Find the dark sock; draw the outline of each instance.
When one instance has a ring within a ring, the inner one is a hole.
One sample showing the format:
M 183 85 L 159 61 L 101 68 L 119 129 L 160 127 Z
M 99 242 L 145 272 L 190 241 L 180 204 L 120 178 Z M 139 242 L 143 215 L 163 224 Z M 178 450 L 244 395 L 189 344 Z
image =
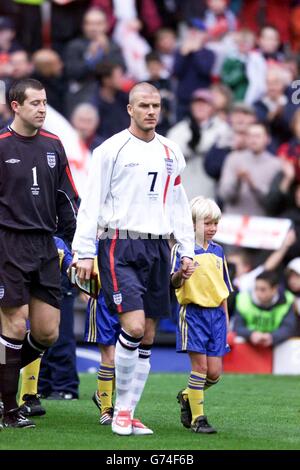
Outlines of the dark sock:
M 35 340 L 32 336 L 30 331 L 28 331 L 26 335 L 25 339 L 23 343 L 21 358 L 21 368 L 22 368 L 29 364 L 38 358 L 42 356 L 42 355 L 48 348 L 42 345 Z
M 21 354 L 23 342 L 18 340 L 7 337 L 3 335 L 0 335 L 0 390 L 4 407 L 4 415 L 10 410 L 18 407 L 16 397 L 18 390 L 19 375 L 21 364 Z

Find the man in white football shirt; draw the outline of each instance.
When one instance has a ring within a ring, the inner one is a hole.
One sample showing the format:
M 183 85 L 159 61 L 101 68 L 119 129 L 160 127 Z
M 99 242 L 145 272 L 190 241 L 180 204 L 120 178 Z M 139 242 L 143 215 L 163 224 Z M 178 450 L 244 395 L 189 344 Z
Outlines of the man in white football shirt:
M 154 132 L 159 116 L 161 99 L 158 90 L 150 84 L 144 82 L 133 86 L 129 96 L 128 112 L 130 117 L 130 127 L 107 140 L 94 150 L 86 193 L 82 200 L 77 221 L 77 228 L 72 247 L 78 253 L 77 272 L 80 279 L 89 279 L 92 271 L 96 236 L 100 234 L 98 260 L 105 301 L 111 313 L 118 313 L 122 329 L 117 342 L 115 356 L 116 380 L 116 401 L 112 428 L 113 432 L 121 435 L 138 434 L 152 434 L 151 430 L 133 417 L 134 409 L 141 395 L 150 370 L 150 351 L 154 338 L 157 318 L 168 315 L 170 310 L 169 284 L 170 280 L 170 252 L 168 241 L 172 233 L 179 242 L 184 276 L 189 277 L 193 271 L 194 236 L 190 208 L 180 178 L 185 165 L 184 157 L 177 144 Z

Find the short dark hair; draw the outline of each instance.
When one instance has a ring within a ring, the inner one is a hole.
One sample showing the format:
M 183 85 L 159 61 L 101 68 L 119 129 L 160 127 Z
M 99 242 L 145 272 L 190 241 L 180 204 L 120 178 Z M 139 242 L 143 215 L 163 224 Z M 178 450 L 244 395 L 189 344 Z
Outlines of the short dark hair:
M 154 61 L 162 63 L 161 58 L 159 53 L 155 51 L 152 51 L 145 55 L 145 60 L 147 64 L 152 61 Z
M 230 110 L 230 113 L 241 113 L 253 116 L 256 116 L 255 108 L 243 102 L 235 102 L 232 106 Z
M 103 61 L 103 62 L 97 65 L 95 71 L 96 79 L 99 81 L 100 85 L 103 85 L 104 80 L 111 77 L 115 69 L 119 68 L 123 69 L 122 65 L 118 63 L 114 62 L 107 61 Z
M 272 287 L 279 285 L 280 281 L 280 279 L 278 273 L 273 271 L 264 271 L 256 277 L 256 280 L 261 280 L 265 281 Z
M 12 101 L 17 101 L 21 106 L 24 102 L 27 96 L 26 95 L 26 91 L 29 87 L 30 88 L 37 90 L 42 90 L 44 89 L 44 85 L 39 81 L 35 79 L 30 78 L 26 78 L 14 82 L 10 88 L 8 96 L 9 103 L 10 105 Z

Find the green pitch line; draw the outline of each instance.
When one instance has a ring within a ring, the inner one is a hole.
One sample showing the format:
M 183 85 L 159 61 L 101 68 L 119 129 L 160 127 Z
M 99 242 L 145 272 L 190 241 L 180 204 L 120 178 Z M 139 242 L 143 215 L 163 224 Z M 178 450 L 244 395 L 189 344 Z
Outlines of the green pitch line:
M 299 390 L 299 377 L 281 376 L 228 375 L 223 377 L 220 383 L 206 393 L 205 410 L 210 422 L 219 432 L 214 435 L 198 435 L 182 427 L 179 420 L 179 406 L 176 400 L 177 391 L 186 385 L 188 374 L 151 374 L 136 415 L 155 432 L 152 436 L 117 436 L 112 434 L 110 427 L 98 425 L 98 412 L 91 399 L 96 383 L 96 376 L 85 374 L 81 374 L 80 401 L 42 401 L 47 410 L 46 416 L 34 419 L 37 425 L 36 429 L 5 429 L 0 432 L 0 450 L 11 449 L 43 449 L 48 450 L 63 449 L 116 450 L 127 449 L 174 450 L 213 449 L 300 449 L 299 425 L 300 419 Z

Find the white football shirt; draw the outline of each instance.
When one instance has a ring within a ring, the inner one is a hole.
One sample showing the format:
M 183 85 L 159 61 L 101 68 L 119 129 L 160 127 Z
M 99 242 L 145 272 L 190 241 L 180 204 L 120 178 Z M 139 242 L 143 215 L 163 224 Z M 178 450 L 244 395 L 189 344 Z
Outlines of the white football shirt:
M 97 234 L 106 228 L 126 230 L 157 235 L 167 235 L 173 233 L 181 247 L 180 251 L 181 255 L 193 258 L 194 250 L 194 234 L 191 214 L 188 201 L 179 177 L 185 166 L 185 160 L 177 144 L 158 134 L 149 142 L 144 141 L 136 137 L 126 129 L 110 138 L 94 150 L 89 175 L 86 192 L 83 196 L 77 219 L 77 227 L 73 243 L 73 249 L 78 252 L 79 259 L 94 257 L 95 251 L 95 242 Z

